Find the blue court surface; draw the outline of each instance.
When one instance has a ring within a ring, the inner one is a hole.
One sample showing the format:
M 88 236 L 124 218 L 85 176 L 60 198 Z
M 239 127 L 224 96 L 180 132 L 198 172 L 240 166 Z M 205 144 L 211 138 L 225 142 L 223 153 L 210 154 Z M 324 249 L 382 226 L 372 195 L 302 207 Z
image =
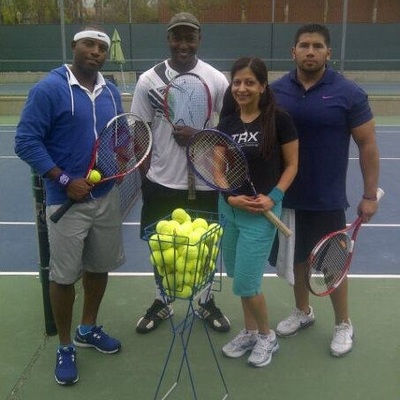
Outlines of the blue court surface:
M 0 200 L 0 274 L 23 274 L 38 273 L 38 253 L 31 176 L 30 168 L 15 156 L 13 148 L 15 131 L 15 125 L 2 125 L 0 131 L 0 139 L 2 144 L 0 150 L 0 177 L 2 182 Z M 380 150 L 381 164 L 381 172 L 380 185 L 386 193 L 381 202 L 379 211 L 370 223 L 364 226 L 360 233 L 350 274 L 365 275 L 397 275 L 400 271 L 398 261 L 400 257 L 400 222 L 398 210 L 398 200 L 400 196 L 400 187 L 397 182 L 400 166 L 400 125 L 385 124 L 385 118 L 380 118 L 377 127 L 377 139 Z M 139 216 L 141 204 L 140 196 L 124 223 L 124 239 L 127 258 L 125 265 L 118 270 L 119 273 L 136 274 L 151 273 L 147 243 L 139 239 Z M 362 184 L 356 147 L 352 145 L 350 155 L 348 182 L 348 195 L 351 206 L 348 210 L 347 217 L 349 224 L 356 216 L 356 207 L 362 192 Z M 274 268 L 266 267 L 266 273 L 274 273 Z
M 58 386 L 53 379 L 55 352 L 58 342 L 57 336 L 43 334 L 43 305 L 38 274 L 38 249 L 30 168 L 16 157 L 13 151 L 15 125 L 0 126 L 0 177 L 1 181 L 0 208 L 0 282 L 1 324 L 0 400 L 22 400 L 131 399 L 136 400 L 155 399 L 155 392 L 172 338 L 170 321 L 180 321 L 185 315 L 186 301 L 174 301 L 174 317 L 160 325 L 156 332 L 142 336 L 135 332 L 136 322 L 153 300 L 154 288 L 147 244 L 139 238 L 140 198 L 124 222 L 124 237 L 127 262 L 110 280 L 98 320 L 124 343 L 122 351 L 116 355 L 107 356 L 91 349 L 78 349 L 78 359 L 80 379 L 77 385 L 67 388 Z M 195 324 L 187 352 L 200 400 L 222 399 L 225 392 L 213 361 L 211 350 L 215 352 L 229 391 L 229 399 L 276 400 L 335 400 L 339 397 L 345 400 L 398 400 L 400 391 L 399 376 L 400 371 L 398 331 L 400 316 L 398 304 L 399 283 L 400 235 L 398 170 L 400 161 L 400 118 L 396 125 L 387 123 L 390 119 L 380 118 L 377 134 L 381 158 L 381 186 L 386 192 L 377 215 L 361 230 L 351 272 L 352 320 L 356 329 L 356 341 L 351 355 L 338 359 L 330 356 L 328 350 L 332 332 L 332 316 L 329 298 L 311 299 L 318 320 L 316 324 L 293 338 L 279 339 L 280 350 L 267 368 L 251 369 L 242 358 L 233 360 L 222 356 L 220 349 L 243 325 L 239 299 L 232 294 L 229 279 L 223 277 L 223 291 L 216 294 L 218 305 L 230 319 L 232 328 L 229 333 L 210 332 L 213 345 L 207 341 L 202 324 Z M 292 292 L 281 278 L 269 278 L 263 280 L 263 292 L 267 294 L 270 324 L 274 327 L 293 307 Z M 362 185 L 356 150 L 352 146 L 348 182 L 349 207 L 347 219 L 349 223 L 356 217 L 356 206 L 362 193 Z M 177 339 L 158 400 L 174 382 L 182 357 L 182 343 Z M 168 398 L 172 400 L 194 399 L 188 374 L 184 367 L 181 382 Z M 73 326 L 78 325 L 84 295 L 78 281 Z M 266 267 L 266 274 L 274 276 L 274 268 Z

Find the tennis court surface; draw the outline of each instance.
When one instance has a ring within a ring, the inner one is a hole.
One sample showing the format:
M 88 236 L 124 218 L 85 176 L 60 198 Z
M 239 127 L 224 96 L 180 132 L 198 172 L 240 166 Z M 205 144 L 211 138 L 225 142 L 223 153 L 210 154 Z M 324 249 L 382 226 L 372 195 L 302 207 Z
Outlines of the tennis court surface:
M 0 281 L 1 321 L 0 400 L 93 399 L 153 399 L 172 336 L 169 322 L 163 323 L 158 330 L 148 335 L 140 335 L 135 332 L 135 323 L 154 298 L 154 288 L 146 244 L 140 240 L 138 223 L 140 200 L 135 204 L 124 225 L 124 235 L 127 257 L 127 263 L 111 278 L 99 319 L 107 331 L 119 338 L 124 346 L 120 354 L 105 355 L 90 349 L 78 349 L 79 383 L 72 387 L 59 387 L 53 379 L 57 336 L 45 336 L 41 287 L 38 277 L 38 257 L 30 169 L 13 154 L 14 123 L 1 126 L 0 170 L 2 185 L 0 200 Z M 228 389 L 230 399 L 274 400 L 299 399 L 374 399 L 398 400 L 400 396 L 400 316 L 399 297 L 400 221 L 398 217 L 400 144 L 400 121 L 378 118 L 377 136 L 381 155 L 381 185 L 386 191 L 378 214 L 360 233 L 351 273 L 350 288 L 350 309 L 356 337 L 353 352 L 340 360 L 329 356 L 333 317 L 329 299 L 312 298 L 317 320 L 314 326 L 289 339 L 279 339 L 280 349 L 267 368 L 255 369 L 247 366 L 244 358 L 234 360 L 224 358 L 219 349 L 235 335 L 242 325 L 239 299 L 232 295 L 229 279 L 223 278 L 222 292 L 216 294 L 217 303 L 231 320 L 232 331 L 225 334 L 210 332 Z M 201 321 L 196 321 L 188 349 L 188 354 L 199 399 L 222 399 L 224 392 Z M 270 309 L 271 326 L 275 326 L 293 308 L 292 291 L 286 282 L 274 276 L 274 269 L 267 267 L 264 287 Z M 349 172 L 349 199 L 352 205 L 348 212 L 348 223 L 355 217 L 355 205 L 361 192 L 361 181 L 356 153 L 352 147 Z M 177 339 L 160 398 L 175 380 L 182 349 Z M 185 367 L 179 383 L 168 398 L 183 400 L 194 398 Z M 188 302 L 179 299 L 174 305 L 177 320 L 183 318 Z M 74 324 L 78 323 L 83 293 L 78 286 Z

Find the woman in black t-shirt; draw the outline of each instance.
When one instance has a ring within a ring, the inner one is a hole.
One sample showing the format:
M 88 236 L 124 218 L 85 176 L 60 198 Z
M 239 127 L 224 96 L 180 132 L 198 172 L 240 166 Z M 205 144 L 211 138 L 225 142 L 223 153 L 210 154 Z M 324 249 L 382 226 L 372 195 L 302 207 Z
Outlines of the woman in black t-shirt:
M 292 182 L 297 172 L 298 155 L 298 144 L 297 133 L 288 114 L 277 108 L 273 95 L 268 86 L 268 71 L 263 61 L 257 58 L 245 57 L 234 62 L 231 73 L 231 83 L 224 100 L 224 107 L 218 129 L 229 135 L 241 146 L 249 165 L 250 177 L 258 194 L 255 198 L 250 187 L 244 186 L 233 194 L 219 196 L 219 212 L 225 216 L 226 224 L 222 241 L 222 252 L 227 275 L 233 279 L 233 293 L 241 298 L 244 320 L 244 327 L 235 338 L 223 347 L 222 351 L 227 357 L 237 358 L 251 351 L 248 363 L 258 368 L 269 364 L 273 354 L 279 347 L 274 330 L 269 329 L 267 306 L 261 287 L 263 274 L 277 229 L 262 213 L 269 210 L 280 216 L 284 194 Z

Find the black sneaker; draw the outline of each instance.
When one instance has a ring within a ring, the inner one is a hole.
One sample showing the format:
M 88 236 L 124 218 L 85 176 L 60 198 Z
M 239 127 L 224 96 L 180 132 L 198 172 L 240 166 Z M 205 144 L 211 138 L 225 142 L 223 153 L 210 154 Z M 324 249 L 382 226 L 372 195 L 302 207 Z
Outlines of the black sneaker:
M 199 306 L 196 312 L 199 318 L 204 319 L 211 328 L 219 332 L 226 332 L 230 330 L 230 322 L 228 319 L 215 304 L 213 295 L 211 295 L 209 299 L 206 303 L 202 304 L 199 301 Z
M 143 317 L 140 318 L 137 324 L 136 329 L 137 333 L 147 333 L 157 328 L 157 327 L 162 321 L 167 319 L 171 317 L 174 312 L 171 306 L 165 303 L 158 299 L 156 299 Z

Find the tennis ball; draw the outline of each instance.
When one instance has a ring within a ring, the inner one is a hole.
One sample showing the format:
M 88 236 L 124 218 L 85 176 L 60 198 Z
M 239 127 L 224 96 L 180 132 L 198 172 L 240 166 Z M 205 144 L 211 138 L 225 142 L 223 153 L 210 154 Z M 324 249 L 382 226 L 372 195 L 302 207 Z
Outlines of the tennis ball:
M 88 173 L 87 177 L 88 181 L 93 184 L 97 183 L 101 180 L 101 176 L 100 172 L 94 169 L 93 169 Z
M 217 246 L 213 246 L 211 249 L 211 260 L 215 261 L 218 255 L 219 249 Z
M 200 271 L 196 271 L 194 275 L 194 285 L 200 285 L 203 281 L 204 280 L 203 275 Z
M 184 228 L 184 229 L 188 234 L 193 231 L 192 223 L 190 221 L 186 221 L 180 225 L 182 226 L 180 227 Z
M 180 226 L 180 223 L 178 221 L 174 220 L 169 220 L 168 222 L 167 220 L 169 230 L 170 232 L 170 234 L 174 234 L 176 229 Z
M 208 228 L 208 231 L 214 231 L 212 232 L 217 233 L 218 237 L 221 237 L 223 233 L 223 229 L 220 224 L 216 223 L 211 223 Z
M 174 290 L 175 284 L 175 276 L 173 273 L 169 273 L 164 276 L 162 280 L 162 285 L 164 288 L 165 289 Z
M 184 285 L 189 285 L 187 286 L 193 287 L 194 281 L 194 274 L 193 274 L 186 272 L 184 275 Z
M 174 264 L 178 256 L 178 252 L 172 247 L 167 248 L 167 249 L 162 251 L 162 257 L 165 263 L 165 264 L 172 265 Z
M 152 234 L 149 240 L 149 246 L 151 250 L 152 251 L 161 250 L 160 242 L 159 239 L 159 235 L 157 234 Z
M 209 249 L 206 244 L 202 243 L 201 243 L 199 247 L 199 253 L 200 255 L 203 259 L 207 257 L 209 253 Z
M 186 265 L 186 259 L 184 257 L 180 256 L 176 259 L 175 264 L 175 271 L 180 272 L 178 273 L 183 273 L 185 271 Z
M 211 260 L 209 264 L 209 268 L 210 272 L 213 272 L 216 268 L 216 264 L 215 262 Z
M 161 220 L 156 224 L 156 228 L 155 229 L 157 233 L 162 234 L 170 234 L 171 232 L 170 226 L 169 225 L 169 221 L 165 220 Z
M 163 250 L 165 250 L 171 247 L 172 247 L 173 243 L 172 242 L 172 237 L 168 235 L 162 234 L 160 235 L 158 235 L 160 249 Z
M 197 267 L 197 263 L 198 263 L 197 259 L 188 259 L 190 260 L 186 260 L 186 267 L 185 269 L 186 273 L 191 273 L 191 274 L 195 273 Z
M 196 231 L 191 231 L 189 235 L 189 244 L 192 245 L 196 244 L 200 241 L 201 237 L 202 234 Z
M 184 284 L 184 275 L 182 273 L 176 272 L 175 273 L 175 289 L 178 290 L 182 288 Z
M 186 221 L 187 215 L 188 215 L 184 209 L 180 208 L 177 208 L 172 212 L 171 217 L 172 219 L 177 221 L 182 224 L 182 223 Z
M 182 289 L 179 294 L 180 297 L 185 298 L 189 298 L 192 294 L 192 288 L 188 285 L 184 285 L 182 288 Z
M 192 225 L 194 230 L 195 230 L 200 227 L 204 228 L 204 230 L 206 230 L 208 229 L 208 225 L 207 221 L 203 218 L 196 218 L 196 219 L 192 221 Z
M 175 234 L 176 236 L 174 238 L 176 244 L 183 244 L 188 243 L 189 239 L 189 236 L 191 232 L 191 227 L 190 227 L 186 224 L 181 224 L 183 225 L 179 225 L 175 230 Z
M 199 250 L 197 246 L 189 245 L 185 247 L 185 248 L 182 255 L 184 257 L 188 259 L 186 260 L 193 260 L 197 259 L 199 252 Z
M 164 265 L 163 258 L 161 251 L 157 250 L 155 250 L 151 252 L 150 257 L 151 264 L 158 267 Z

